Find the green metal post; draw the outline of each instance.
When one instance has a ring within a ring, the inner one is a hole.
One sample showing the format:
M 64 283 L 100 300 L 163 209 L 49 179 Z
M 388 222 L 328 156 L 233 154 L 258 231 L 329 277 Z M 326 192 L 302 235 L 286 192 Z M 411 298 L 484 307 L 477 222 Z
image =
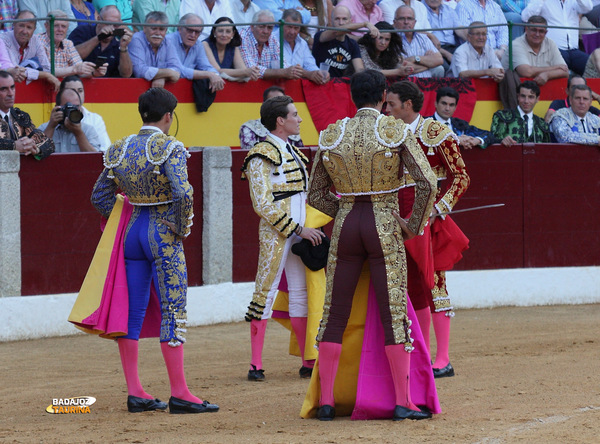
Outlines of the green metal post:
M 285 23 L 283 19 L 280 19 L 279 22 L 280 26 L 279 27 L 279 34 L 280 54 L 280 69 L 284 69 L 284 38 L 283 29 L 284 23 Z
M 49 30 L 50 36 L 49 34 L 50 42 L 50 56 L 51 74 L 55 76 L 55 45 L 54 32 L 55 18 L 52 14 L 50 17 L 50 32 Z
M 513 23 L 510 21 L 508 21 L 508 65 L 510 70 L 513 70 L 513 52 L 512 43 Z

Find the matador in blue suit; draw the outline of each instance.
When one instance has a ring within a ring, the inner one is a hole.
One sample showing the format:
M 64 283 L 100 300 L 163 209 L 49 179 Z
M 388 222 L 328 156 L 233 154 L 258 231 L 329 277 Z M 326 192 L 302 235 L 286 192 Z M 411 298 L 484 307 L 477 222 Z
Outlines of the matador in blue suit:
M 133 208 L 125 233 L 123 249 L 129 299 L 127 333 L 117 339 L 128 390 L 127 409 L 131 412 L 166 410 L 167 404 L 146 393 L 140 382 L 137 367 L 139 338 L 149 305 L 160 304 L 160 342 L 171 385 L 170 413 L 197 413 L 218 411 L 218 406 L 202 400 L 191 394 L 185 380 L 183 361 L 183 345 L 185 341 L 187 280 L 187 272 L 182 240 L 190 234 L 193 214 L 193 190 L 188 181 L 186 161 L 189 155 L 182 143 L 167 135 L 172 122 L 177 100 L 173 94 L 161 88 L 153 88 L 140 95 L 138 108 L 144 124 L 139 133 L 115 142 L 104 154 L 104 169 L 93 188 L 92 203 L 103 216 L 108 218 L 115 205 L 117 189 L 126 195 Z

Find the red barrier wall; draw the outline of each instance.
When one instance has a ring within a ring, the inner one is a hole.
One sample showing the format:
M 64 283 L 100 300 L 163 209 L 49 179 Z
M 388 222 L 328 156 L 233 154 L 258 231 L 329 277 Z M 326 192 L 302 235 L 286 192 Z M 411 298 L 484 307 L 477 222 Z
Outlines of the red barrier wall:
M 52 294 L 78 291 L 83 280 L 101 234 L 100 229 L 101 218 L 90 202 L 92 188 L 103 167 L 101 153 L 79 153 L 75 154 L 55 154 L 40 162 L 28 157 L 21 156 L 20 180 L 21 184 L 21 219 L 22 295 Z M 188 162 L 190 181 L 194 189 L 194 211 L 196 215 L 192 233 L 186 241 L 185 247 L 190 285 L 202 284 L 202 158 L 201 153 L 193 152 Z
M 485 150 L 470 150 L 463 153 L 471 179 L 471 186 L 456 209 L 495 203 L 505 203 L 505 207 L 455 215 L 454 219 L 471 240 L 470 248 L 455 269 L 462 270 L 506 268 L 600 265 L 600 204 L 600 151 L 597 147 L 551 144 L 508 147 L 492 146 Z M 24 295 L 76 292 L 82 281 L 100 236 L 99 228 L 100 218 L 89 202 L 92 187 L 102 168 L 101 154 L 55 154 L 41 162 L 21 157 L 22 291 Z M 258 218 L 251 206 L 247 182 L 240 179 L 240 168 L 247 152 L 233 149 L 233 281 L 238 282 L 252 281 L 255 276 L 258 253 Z M 194 224 L 192 234 L 185 242 L 190 285 L 202 285 L 202 152 L 193 152 L 188 162 L 190 180 L 194 188 Z

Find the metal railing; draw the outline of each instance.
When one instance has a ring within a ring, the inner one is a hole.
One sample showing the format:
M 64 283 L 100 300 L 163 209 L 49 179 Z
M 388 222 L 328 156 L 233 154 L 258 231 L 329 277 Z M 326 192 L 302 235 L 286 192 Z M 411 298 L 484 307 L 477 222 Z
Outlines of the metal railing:
M 156 23 L 151 24 L 128 22 L 112 22 L 100 20 L 94 20 L 74 19 L 63 17 L 50 16 L 41 18 L 13 19 L 1 21 L 5 23 L 32 22 L 48 21 L 50 30 L 48 37 L 50 41 L 50 72 L 55 76 L 55 50 L 54 27 L 56 21 L 62 21 L 93 24 L 103 24 L 117 26 L 123 25 L 140 29 L 146 26 L 157 26 Z M 279 63 L 280 61 L 280 69 L 284 69 L 284 41 L 283 26 L 287 25 L 300 26 L 307 28 L 315 28 L 319 30 L 328 30 L 354 32 L 370 32 L 367 30 L 351 30 L 343 28 L 303 24 L 299 24 L 295 22 L 285 22 L 282 18 L 278 21 L 270 22 L 260 22 L 238 23 L 233 24 L 237 27 L 256 25 L 272 25 L 278 28 L 280 52 Z M 531 24 L 527 23 L 514 23 L 509 21 L 506 23 L 490 24 L 475 26 L 478 28 L 487 28 L 502 27 L 506 26 L 508 29 L 508 60 L 509 69 L 513 70 L 513 50 L 512 46 L 513 40 L 513 29 L 515 26 L 554 29 L 579 30 L 589 31 L 589 28 L 547 25 L 536 23 Z M 429 28 L 384 30 L 384 32 L 394 33 L 417 32 L 427 32 L 451 30 L 468 30 L 472 26 L 463 26 L 459 27 Z M 219 23 L 219 24 L 185 25 L 187 27 L 219 27 L 232 26 L 232 23 Z M 183 26 L 178 24 L 160 24 L 161 27 L 170 27 L 177 28 Z

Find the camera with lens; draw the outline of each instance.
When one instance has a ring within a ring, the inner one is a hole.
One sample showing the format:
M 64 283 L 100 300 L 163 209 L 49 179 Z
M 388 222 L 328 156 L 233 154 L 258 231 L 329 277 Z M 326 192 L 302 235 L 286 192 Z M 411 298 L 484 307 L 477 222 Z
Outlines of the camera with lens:
M 77 106 L 68 102 L 60 108 L 63 114 L 63 120 L 59 123 L 64 124 L 66 119 L 67 117 L 71 122 L 76 124 L 80 123 L 83 118 L 83 114 Z

